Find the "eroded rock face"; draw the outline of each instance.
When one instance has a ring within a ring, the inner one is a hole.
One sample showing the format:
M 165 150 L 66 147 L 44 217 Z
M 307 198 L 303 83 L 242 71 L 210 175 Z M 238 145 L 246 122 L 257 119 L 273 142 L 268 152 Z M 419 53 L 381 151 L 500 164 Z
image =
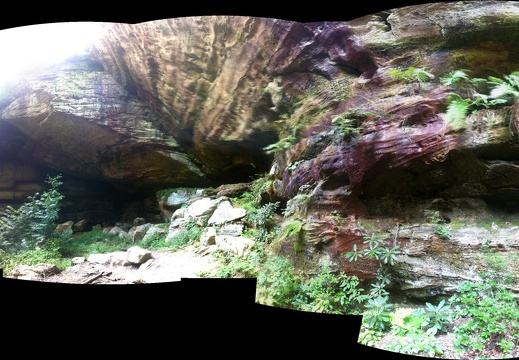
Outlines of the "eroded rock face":
M 3 150 L 13 158 L 40 164 L 54 170 L 110 182 L 125 190 L 156 189 L 172 184 L 202 184 L 243 180 L 266 170 L 271 162 L 262 149 L 278 139 L 279 117 L 301 99 L 301 94 L 322 79 L 332 79 L 344 73 L 369 76 L 378 68 L 369 51 L 357 45 L 348 27 L 341 23 L 303 24 L 272 19 L 226 16 L 210 16 L 161 20 L 142 24 L 106 24 L 106 34 L 94 48 L 92 55 L 70 61 L 32 74 L 5 93 L 2 99 L 2 124 L 9 132 L 2 144 Z
M 16 97 L 2 112 L 2 121 L 17 132 L 16 145 L 5 149 L 14 158 L 78 176 L 105 181 L 129 190 L 151 187 L 155 184 L 164 184 L 178 182 L 200 181 L 205 175 L 185 154 L 171 135 L 164 134 L 160 129 L 157 118 L 143 101 L 130 95 L 105 72 L 99 70 L 99 64 L 85 58 L 76 60 L 46 71 L 28 79 L 16 89 Z M 15 142 L 7 137 L 6 144 Z

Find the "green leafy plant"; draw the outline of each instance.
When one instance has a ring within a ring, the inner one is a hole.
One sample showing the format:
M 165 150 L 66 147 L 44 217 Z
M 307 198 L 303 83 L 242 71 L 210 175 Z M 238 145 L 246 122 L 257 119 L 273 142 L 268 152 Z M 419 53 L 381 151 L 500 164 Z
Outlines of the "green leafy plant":
M 268 256 L 261 265 L 258 271 L 257 282 L 257 288 L 258 298 L 264 299 L 261 302 L 274 306 L 287 308 L 291 308 L 293 300 L 300 288 L 301 279 L 294 274 L 294 268 L 286 258 L 275 256 Z
M 53 236 L 59 214 L 60 207 L 60 203 L 64 196 L 57 189 L 62 185 L 61 178 L 61 174 L 54 177 L 47 176 L 46 183 L 50 184 L 50 189 L 41 194 L 37 193 L 33 196 L 28 197 L 29 201 L 23 204 L 17 209 L 11 206 L 7 207 L 4 214 L 0 219 L 0 246 L 3 250 L 15 253 L 24 250 L 29 250 L 41 245 Z
M 394 264 L 400 252 L 398 244 L 391 247 L 383 245 L 385 238 L 379 234 L 374 233 L 364 237 L 363 246 L 365 246 L 361 249 L 354 243 L 352 250 L 346 253 L 345 256 L 350 262 L 354 262 L 366 257 L 371 259 L 378 260 L 380 263 L 374 283 L 371 284 L 370 295 L 372 298 L 385 297 L 389 293 L 385 290 L 386 286 L 390 284 L 390 269 Z
M 466 117 L 480 109 L 485 108 L 493 108 L 505 105 L 510 105 L 516 102 L 519 97 L 519 73 L 518 71 L 505 75 L 501 78 L 490 76 L 486 79 L 469 77 L 466 70 L 455 70 L 440 78 L 442 84 L 452 87 L 454 92 L 447 97 L 446 121 L 456 129 L 459 129 L 465 126 Z
M 515 99 L 519 98 L 519 71 L 510 73 L 509 75 L 504 75 L 503 79 L 492 76 L 489 76 L 487 81 L 492 87 L 489 97 L 494 100 L 493 105 L 507 103 L 507 98 L 511 98 Z
M 466 281 L 461 283 L 456 294 L 449 299 L 456 312 L 456 317 L 463 320 L 454 330 L 456 340 L 455 347 L 458 352 L 471 356 L 484 356 L 488 348 L 495 347 L 505 355 L 510 355 L 510 351 L 519 344 L 519 307 L 513 293 L 507 289 L 507 284 L 511 282 L 513 278 L 510 274 L 498 275 L 491 273 L 485 273 L 481 275 L 482 281 Z
M 273 144 L 272 144 L 262 148 L 267 154 L 271 154 L 285 150 L 293 146 L 296 140 L 295 136 L 291 135 L 290 135 L 285 138 L 281 139 L 277 142 Z
M 385 346 L 386 350 L 412 355 L 417 354 L 423 354 L 429 357 L 436 357 L 443 354 L 444 350 L 443 347 L 438 340 L 433 334 L 416 332 L 410 332 L 403 336 L 399 337 L 394 341 Z
M 436 210 L 431 210 L 428 209 L 424 210 L 424 212 L 425 216 L 427 220 L 427 221 L 433 224 L 438 224 L 442 222 L 443 221 L 443 217 L 441 215 L 440 211 Z
M 424 213 L 427 219 L 430 223 L 435 224 L 435 228 L 434 230 L 435 234 L 439 235 L 444 238 L 448 239 L 452 238 L 452 234 L 447 225 L 444 224 L 444 220 L 441 214 L 438 210 L 424 210 Z
M 469 114 L 470 108 L 473 103 L 473 101 L 469 99 L 463 98 L 457 94 L 450 94 L 447 99 L 448 103 L 446 114 L 446 121 L 454 127 L 457 130 L 461 129 L 465 124 L 465 119 Z
M 358 342 L 361 344 L 373 347 L 373 346 L 381 340 L 383 336 L 383 333 L 374 329 L 362 328 L 359 334 Z
M 279 206 L 280 202 L 276 202 L 272 203 L 267 203 L 261 206 L 260 208 L 249 211 L 245 217 L 245 221 L 251 223 L 256 230 L 256 239 L 263 242 L 268 241 L 273 234 L 274 226 L 273 217 L 276 210 Z
M 453 314 L 451 310 L 451 305 L 446 303 L 443 298 L 436 306 L 426 301 L 426 308 L 420 308 L 412 315 L 423 318 L 424 320 L 421 324 L 421 326 L 427 329 L 426 332 L 435 335 L 439 332 L 443 332 L 446 333 L 448 325 L 452 323 L 453 319 Z
M 391 326 L 391 312 L 393 305 L 389 301 L 389 296 L 378 296 L 376 297 L 368 299 L 365 305 L 365 310 L 363 313 L 363 318 L 362 323 L 363 327 L 368 329 L 372 329 L 383 332 L 389 330 Z
M 362 304 L 369 298 L 360 287 L 360 282 L 357 276 L 350 276 L 342 272 L 334 274 L 331 269 L 329 264 L 326 264 L 318 275 L 303 283 L 294 299 L 294 307 L 298 310 L 336 314 L 360 314 L 362 311 Z
M 391 328 L 391 332 L 393 335 L 393 341 L 384 346 L 384 349 L 406 354 L 423 354 L 432 357 L 443 354 L 443 348 L 436 337 L 434 331 L 424 331 L 429 323 L 431 319 L 435 319 L 427 309 L 427 317 L 425 308 L 420 308 L 413 310 L 410 308 L 401 308 L 391 314 L 392 321 Z
M 469 75 L 468 74 L 469 71 L 465 69 L 457 69 L 459 70 L 454 70 L 445 75 L 440 77 L 440 83 L 446 86 L 453 86 L 451 87 L 459 86 L 463 84 L 468 84 L 472 85 L 472 82 Z
M 452 238 L 452 233 L 448 228 L 446 225 L 440 224 L 435 227 L 435 233 L 446 239 L 448 239 Z
M 345 135 L 354 136 L 358 135 L 362 133 L 362 128 L 359 124 L 358 119 L 346 117 L 345 115 L 336 115 L 332 117 L 331 124 L 338 129 Z
M 204 229 L 204 228 L 200 226 L 194 221 L 190 221 L 185 224 L 186 229 L 178 235 L 169 240 L 165 244 L 165 237 L 163 241 L 161 235 L 157 235 L 156 240 L 157 238 L 158 243 L 154 246 L 160 246 L 157 244 L 162 244 L 161 247 L 163 246 L 173 250 L 179 249 L 191 244 L 195 241 L 199 239 Z
M 389 70 L 388 75 L 395 79 L 400 80 L 400 79 L 404 80 L 408 82 L 419 82 L 419 83 L 428 81 L 434 79 L 434 75 L 421 68 L 410 67 L 404 70 L 396 68 Z
M 345 255 L 347 259 L 351 262 L 356 261 L 362 258 L 367 257 L 378 260 L 380 260 L 382 264 L 387 265 L 393 265 L 399 253 L 399 246 L 395 245 L 392 247 L 383 246 L 382 243 L 384 239 L 380 234 L 374 234 L 364 237 L 363 243 L 368 245 L 361 250 L 355 243 L 353 246 L 352 251 L 347 252 Z
M 303 225 L 302 221 L 296 220 L 292 220 L 286 224 L 283 228 L 282 235 L 281 233 L 281 238 L 288 238 L 299 235 L 302 229 Z
M 241 256 L 236 254 L 224 251 L 218 251 L 213 253 L 213 257 L 218 260 L 220 264 L 216 270 L 215 276 L 221 278 L 234 278 L 238 277 L 242 278 L 259 277 L 258 273 L 262 263 L 265 261 L 265 255 L 262 243 L 257 242 L 252 246 L 251 251 Z

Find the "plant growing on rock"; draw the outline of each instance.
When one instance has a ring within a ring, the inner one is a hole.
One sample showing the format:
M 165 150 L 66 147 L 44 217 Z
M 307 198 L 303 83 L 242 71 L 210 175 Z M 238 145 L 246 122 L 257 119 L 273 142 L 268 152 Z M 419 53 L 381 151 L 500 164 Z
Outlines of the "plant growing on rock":
M 434 79 L 434 75 L 423 69 L 419 68 L 412 67 L 408 67 L 408 68 L 404 70 L 396 68 L 389 70 L 388 75 L 395 79 L 400 80 L 404 80 L 408 82 L 416 82 L 420 83 L 428 81 Z
M 434 233 L 446 239 L 450 239 L 452 237 L 452 233 L 444 223 L 444 219 L 443 218 L 438 210 L 424 210 L 424 214 L 425 214 L 429 222 L 430 222 L 435 225 Z
M 251 223 L 255 227 L 256 231 L 256 239 L 263 242 L 270 240 L 272 229 L 273 231 L 275 225 L 273 221 L 273 216 L 280 203 L 276 202 L 274 203 L 269 203 L 265 204 L 258 209 L 254 209 L 254 210 L 247 213 L 245 220 Z
M 501 78 L 490 76 L 486 79 L 469 77 L 466 70 L 455 70 L 440 78 L 440 82 L 444 85 L 452 87 L 453 91 L 447 98 L 446 122 L 450 124 L 456 129 L 462 128 L 465 124 L 465 120 L 467 116 L 481 109 L 495 108 L 499 106 L 512 105 L 519 97 L 519 71 L 513 72 Z
M 381 267 L 388 265 L 392 266 L 397 257 L 399 253 L 399 246 L 396 244 L 392 247 L 383 246 L 382 241 L 383 243 L 384 238 L 381 234 L 373 234 L 365 237 L 363 242 L 366 246 L 362 249 L 358 248 L 357 244 L 353 244 L 353 249 L 345 255 L 347 259 L 351 262 L 356 261 L 362 258 L 366 257 L 377 260 L 380 260 L 381 264 Z
M 295 238 L 294 245 L 294 250 L 296 253 L 300 251 L 300 239 L 301 231 L 303 227 L 303 223 L 299 220 L 291 220 L 283 226 L 282 231 L 280 238 L 282 240 L 288 238 Z
M 273 144 L 267 146 L 262 149 L 268 154 L 272 154 L 285 150 L 289 148 L 294 144 L 296 140 L 295 136 L 291 135 L 290 135 L 286 137 Z

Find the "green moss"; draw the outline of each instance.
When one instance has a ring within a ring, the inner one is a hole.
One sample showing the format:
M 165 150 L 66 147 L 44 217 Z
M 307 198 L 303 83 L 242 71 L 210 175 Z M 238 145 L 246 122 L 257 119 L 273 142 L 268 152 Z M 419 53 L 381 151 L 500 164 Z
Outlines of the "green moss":
M 294 236 L 298 236 L 302 229 L 303 224 L 301 221 L 297 220 L 291 220 L 284 226 L 282 231 L 281 238 L 289 238 Z
M 454 68 L 471 68 L 473 76 L 481 76 L 485 77 L 494 73 L 497 75 L 498 70 L 500 73 L 507 72 L 512 68 L 515 68 L 515 64 L 509 63 L 510 53 L 508 50 L 496 49 L 474 48 L 463 48 L 451 51 L 450 60 L 451 63 Z

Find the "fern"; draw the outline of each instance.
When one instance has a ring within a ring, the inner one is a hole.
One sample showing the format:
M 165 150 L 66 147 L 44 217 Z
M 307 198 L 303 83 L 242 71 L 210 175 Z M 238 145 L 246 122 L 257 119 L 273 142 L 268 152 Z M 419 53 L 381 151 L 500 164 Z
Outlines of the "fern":
M 446 116 L 445 121 L 452 125 L 454 129 L 458 130 L 464 126 L 466 118 L 469 112 L 469 108 L 472 103 L 470 99 L 465 99 L 456 94 L 449 95 L 449 103 L 447 107 Z
M 434 75 L 422 69 L 410 67 L 405 70 L 397 69 L 391 69 L 388 73 L 391 77 L 398 80 L 402 79 L 408 82 L 424 82 L 433 79 Z
M 442 77 L 440 77 L 440 83 L 446 86 L 452 86 L 456 84 L 470 82 L 470 79 L 468 74 L 468 70 L 461 69 L 459 70 L 455 70 L 450 72 L 446 75 Z
M 268 154 L 272 154 L 287 149 L 292 146 L 295 142 L 296 138 L 292 135 L 290 135 L 283 139 L 282 139 L 275 143 L 267 146 L 262 149 Z
M 428 81 L 432 79 L 434 79 L 434 75 L 422 69 L 414 69 L 412 75 L 415 80 L 419 82 L 423 82 Z

